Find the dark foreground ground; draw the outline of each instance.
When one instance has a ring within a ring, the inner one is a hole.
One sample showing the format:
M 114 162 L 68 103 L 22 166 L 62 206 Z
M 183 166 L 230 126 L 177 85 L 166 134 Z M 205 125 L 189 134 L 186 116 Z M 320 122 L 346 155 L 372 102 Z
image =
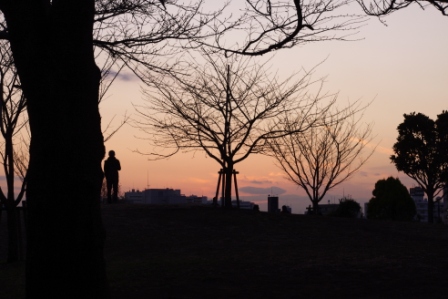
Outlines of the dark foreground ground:
M 354 220 L 296 215 L 273 215 L 243 211 L 229 211 L 200 207 L 158 207 L 117 204 L 103 207 L 104 221 L 108 236 L 105 252 L 107 267 L 113 298 L 381 298 L 448 298 L 448 227 L 441 225 Z M 0 229 L 0 298 L 23 298 L 23 264 L 9 265 L 4 264 L 5 222 L 3 217 Z

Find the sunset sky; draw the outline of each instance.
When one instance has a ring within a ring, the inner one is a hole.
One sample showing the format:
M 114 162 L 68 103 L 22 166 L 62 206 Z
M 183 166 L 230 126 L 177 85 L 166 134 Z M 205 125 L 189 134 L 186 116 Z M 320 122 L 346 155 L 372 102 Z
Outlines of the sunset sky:
M 397 134 L 396 128 L 403 119 L 403 113 L 420 112 L 433 118 L 447 108 L 448 84 L 448 19 L 430 7 L 423 12 L 417 5 L 386 17 L 387 27 L 373 17 L 359 32 L 357 41 L 347 42 L 333 41 L 316 43 L 279 51 L 270 63 L 273 69 L 278 69 L 280 74 L 287 75 L 300 68 L 309 69 L 324 61 L 317 69 L 315 77 L 326 76 L 325 89 L 331 92 L 339 92 L 338 105 L 343 106 L 360 98 L 365 103 L 373 101 L 364 116 L 365 123 L 374 123 L 374 141 L 370 146 L 378 145 L 374 154 L 353 178 L 333 190 L 321 203 L 335 202 L 344 195 L 350 196 L 362 204 L 370 199 L 375 182 L 390 176 L 398 177 L 408 188 L 414 186 L 414 182 L 396 170 L 389 160 Z M 219 165 L 202 153 L 179 154 L 167 160 L 149 161 L 147 157 L 135 151 L 145 152 L 148 148 L 145 134 L 130 125 L 125 125 L 106 145 L 106 151 L 113 149 L 121 162 L 120 183 L 123 193 L 132 189 L 157 188 L 168 188 L 181 189 L 182 193 L 213 197 L 216 189 Z M 262 156 L 253 156 L 236 166 L 240 196 L 258 203 L 262 210 L 266 209 L 267 194 L 279 195 L 281 205 L 291 205 L 293 213 L 303 213 L 310 202 L 303 191 L 285 179 L 285 175 L 275 166 L 272 159 Z M 134 105 L 140 105 L 144 99 L 141 83 L 127 70 L 114 85 L 100 107 L 104 126 L 114 117 L 113 125 L 117 125 L 124 114 L 134 117 L 135 113 Z

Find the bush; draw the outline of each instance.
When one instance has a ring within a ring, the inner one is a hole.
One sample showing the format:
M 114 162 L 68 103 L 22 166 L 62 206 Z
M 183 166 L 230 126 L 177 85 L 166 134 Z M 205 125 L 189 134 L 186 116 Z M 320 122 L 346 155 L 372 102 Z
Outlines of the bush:
M 345 197 L 341 199 L 340 198 L 338 207 L 335 212 L 331 214 L 331 216 L 347 218 L 357 218 L 361 210 L 361 207 L 359 203 L 354 200 L 350 198 L 345 198 Z
M 412 221 L 416 213 L 416 209 L 415 204 L 406 187 L 402 184 L 398 178 L 390 177 L 386 179 L 380 180 L 375 184 L 375 188 L 372 193 L 375 196 L 369 201 L 367 211 L 367 217 L 370 219 L 383 219 L 405 221 Z

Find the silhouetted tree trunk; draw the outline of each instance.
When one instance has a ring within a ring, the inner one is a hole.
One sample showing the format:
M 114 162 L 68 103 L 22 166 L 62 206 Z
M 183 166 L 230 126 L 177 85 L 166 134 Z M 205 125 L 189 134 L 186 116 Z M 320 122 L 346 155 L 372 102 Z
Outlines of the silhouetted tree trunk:
M 313 214 L 315 215 L 319 215 L 319 201 L 315 200 L 312 200 L 313 210 Z
M 18 215 L 18 211 L 17 207 L 13 206 L 7 206 L 6 211 L 7 216 L 8 238 L 8 248 L 7 263 L 19 261 L 19 238 L 21 238 L 21 235 L 19 231 L 18 220 L 19 222 Z
M 0 194 L 1 202 L 5 203 L 7 219 L 8 237 L 8 249 L 7 262 L 9 263 L 19 261 L 22 257 L 19 251 L 21 247 L 22 235 L 19 222 L 20 220 L 19 215 L 19 211 L 17 207 L 24 195 L 24 184 L 16 199 L 14 192 L 14 162 L 13 139 L 13 126 L 9 126 L 8 131 L 3 135 L 5 138 L 5 147 L 3 155 L 4 159 L 3 161 L 7 187 L 7 194 L 5 195 L 1 189 Z
M 12 56 L 8 42 L 0 41 L 0 136 L 4 139 L 0 148 L 0 164 L 2 164 L 6 183 L 6 190 L 0 189 L 0 204 L 6 207 L 8 236 L 8 254 L 7 259 L 8 263 L 15 262 L 23 258 L 22 249 L 22 238 L 19 213 L 17 206 L 21 201 L 25 192 L 26 182 L 26 175 L 23 174 L 20 189 L 16 198 L 15 191 L 15 185 L 16 173 L 24 174 L 20 170 L 16 168 L 16 153 L 13 146 L 17 145 L 15 135 L 28 123 L 24 119 L 23 115 L 26 110 L 26 100 L 20 89 L 20 83 L 13 62 Z
M 433 188 L 429 187 L 425 189 L 426 190 L 428 198 L 428 223 L 434 223 L 434 195 L 435 191 Z
M 6 18 L 11 46 L 24 93 L 27 98 L 31 135 L 27 196 L 28 208 L 27 257 L 26 282 L 27 298 L 109 298 L 104 266 L 103 249 L 104 234 L 101 221 L 99 201 L 102 178 L 101 161 L 104 155 L 104 149 L 98 107 L 98 91 L 100 79 L 100 72 L 94 61 L 92 40 L 94 1 L 7 1 L 0 1 L 0 8 Z
M 225 188 L 225 196 L 224 198 L 225 202 L 224 207 L 228 209 L 232 209 L 232 201 L 231 197 L 232 193 L 232 178 L 234 167 L 233 163 L 227 163 L 227 167 L 225 169 L 224 167 L 225 183 L 226 181 Z

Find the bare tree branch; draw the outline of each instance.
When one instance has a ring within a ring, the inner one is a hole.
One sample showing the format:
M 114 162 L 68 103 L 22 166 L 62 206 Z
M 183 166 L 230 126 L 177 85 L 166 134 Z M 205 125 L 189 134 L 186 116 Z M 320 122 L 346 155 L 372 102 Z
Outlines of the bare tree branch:
M 218 20 L 228 3 L 222 3 L 220 8 L 212 12 L 203 12 L 204 0 L 190 1 L 160 1 L 134 0 L 126 1 L 96 0 L 96 10 L 94 40 L 94 45 L 122 62 L 141 79 L 146 78 L 148 71 L 158 73 L 173 72 L 176 64 L 175 60 L 170 63 L 165 63 L 169 58 L 182 53 L 187 49 L 198 47 L 193 41 L 211 37 L 219 33 L 211 29 Z M 228 27 L 222 27 L 220 31 L 225 31 Z M 226 26 L 232 27 L 234 23 Z
M 293 134 L 269 141 L 270 155 L 276 159 L 278 167 L 283 170 L 289 180 L 296 184 L 305 191 L 312 203 L 314 212 L 318 214 L 318 204 L 330 189 L 334 188 L 354 175 L 373 153 L 375 148 L 369 150 L 365 149 L 371 143 L 371 125 L 362 125 L 362 111 L 367 107 L 359 107 L 359 103 L 356 102 L 340 112 L 333 113 L 322 126 L 313 127 L 306 131 Z M 367 150 L 367 154 L 363 155 Z
M 359 29 L 366 21 L 363 15 L 349 14 L 345 9 L 353 0 L 280 0 L 276 1 L 266 0 L 246 0 L 246 6 L 239 9 L 243 11 L 237 20 L 231 19 L 215 26 L 216 35 L 213 42 L 198 40 L 199 44 L 206 45 L 212 49 L 225 51 L 226 54 L 239 54 L 255 56 L 265 54 L 283 48 L 290 48 L 295 46 L 312 42 L 330 40 L 353 40 Z M 238 35 L 242 37 L 235 44 L 228 45 L 229 36 L 234 37 Z
M 14 146 L 18 144 L 16 136 L 28 125 L 28 121 L 25 115 L 26 107 L 26 99 L 22 93 L 20 82 L 17 74 L 8 41 L 0 41 L 0 85 L 1 89 L 0 100 L 0 132 L 3 138 L 2 147 L 0 150 L 1 162 L 6 180 L 6 193 L 1 196 L 4 200 L 4 204 L 9 207 L 15 207 L 21 200 L 23 196 L 23 192 L 19 192 L 17 197 L 15 193 L 15 177 L 17 174 L 17 167 Z M 25 190 L 26 186 L 26 180 L 22 180 L 21 190 Z M 0 193 L 4 193 L 2 189 Z
M 203 66 L 190 64 L 191 73 L 184 75 L 172 74 L 169 78 L 165 77 L 154 83 L 153 88 L 147 90 L 147 106 L 136 107 L 141 117 L 135 124 L 148 136 L 149 144 L 157 150 L 146 153 L 153 159 L 166 158 L 178 152 L 201 151 L 213 159 L 231 176 L 234 165 L 243 161 L 252 154 L 263 153 L 268 140 L 286 136 L 298 132 L 303 132 L 311 127 L 323 124 L 324 116 L 335 101 L 335 95 L 322 93 L 320 88 L 321 80 L 312 80 L 312 72 L 302 71 L 282 80 L 267 73 L 266 64 L 260 65 L 252 63 L 250 59 L 240 59 L 232 58 L 227 60 L 220 56 L 203 53 L 207 63 Z M 316 94 L 312 94 L 309 89 L 315 86 L 318 88 Z M 163 155 L 163 151 L 170 151 Z M 225 182 L 232 182 L 229 178 Z
M 360 0 L 356 0 L 360 5 L 366 14 L 370 16 L 376 16 L 378 17 L 385 16 L 414 4 L 418 5 L 422 10 L 428 7 L 432 7 L 440 11 L 444 17 L 448 15 L 448 0 L 440 0 L 436 1 L 432 0 L 374 0 L 368 1 Z
M 117 127 L 113 128 L 111 132 L 110 131 L 111 127 L 112 129 L 112 122 L 113 122 L 115 117 L 114 116 L 106 126 L 103 132 L 103 135 L 106 134 L 108 135 L 104 137 L 104 142 L 106 142 L 109 140 L 129 121 L 130 117 L 125 113 L 120 123 Z

